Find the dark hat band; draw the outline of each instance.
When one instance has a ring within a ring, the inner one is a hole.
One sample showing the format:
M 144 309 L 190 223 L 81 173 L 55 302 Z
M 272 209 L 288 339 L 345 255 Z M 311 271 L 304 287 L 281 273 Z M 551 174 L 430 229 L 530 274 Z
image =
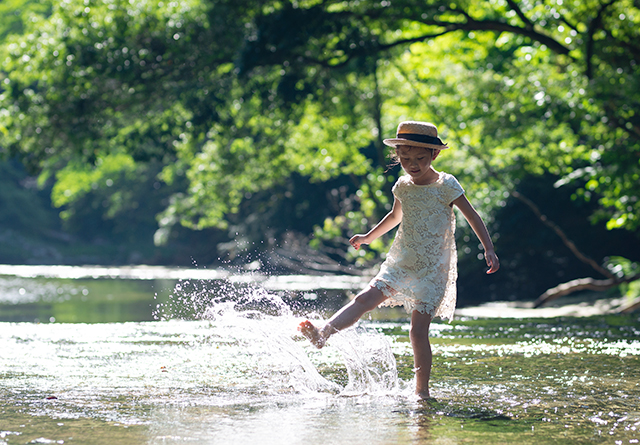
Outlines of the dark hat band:
M 398 139 L 403 139 L 429 144 L 436 145 L 440 145 L 444 146 L 445 144 L 437 137 L 432 137 L 427 135 L 410 133 L 399 133 L 397 136 Z

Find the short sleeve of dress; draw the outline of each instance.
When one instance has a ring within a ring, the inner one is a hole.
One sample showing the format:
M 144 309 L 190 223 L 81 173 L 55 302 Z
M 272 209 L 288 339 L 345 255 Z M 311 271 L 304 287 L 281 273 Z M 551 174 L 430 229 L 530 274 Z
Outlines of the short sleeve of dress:
M 444 199 L 447 204 L 451 204 L 454 200 L 463 195 L 465 191 L 457 180 L 453 175 L 449 174 L 444 174 L 443 183 L 444 187 L 443 188 L 444 195 Z
M 409 182 L 408 177 L 408 175 L 403 175 L 398 178 L 392 188 L 392 192 L 395 197 L 399 198 L 399 194 L 401 194 L 401 189 L 406 189 Z
M 395 197 L 397 189 L 398 188 L 398 184 L 399 180 L 396 180 L 396 181 L 393 186 L 392 188 L 392 192 L 394 195 Z

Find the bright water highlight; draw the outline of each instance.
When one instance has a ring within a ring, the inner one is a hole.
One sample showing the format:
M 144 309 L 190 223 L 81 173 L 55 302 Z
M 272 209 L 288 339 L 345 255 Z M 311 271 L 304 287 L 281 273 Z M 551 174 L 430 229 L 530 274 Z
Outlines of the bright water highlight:
M 108 323 L 0 322 L 0 443 L 84 443 L 103 444 L 176 443 L 357 444 L 460 443 L 638 443 L 640 423 L 640 323 L 637 316 L 540 319 L 456 319 L 454 323 L 432 325 L 434 357 L 431 392 L 436 399 L 425 403 L 413 399 L 412 358 L 406 320 L 368 321 L 331 338 L 326 348 L 318 351 L 296 333 L 297 323 L 311 310 L 273 292 L 228 283 L 213 287 L 209 282 L 179 282 L 174 286 L 151 294 L 146 305 L 153 321 Z M 11 289 L 13 301 L 0 299 L 0 313 L 17 314 L 19 304 L 66 305 L 72 299 L 101 300 L 93 309 L 109 306 L 93 287 L 110 283 L 44 281 L 28 282 L 0 278 L 0 291 Z M 119 294 L 131 282 L 113 281 Z M 375 318 L 390 318 L 391 312 L 377 312 Z M 42 289 L 45 285 L 55 289 L 52 297 Z

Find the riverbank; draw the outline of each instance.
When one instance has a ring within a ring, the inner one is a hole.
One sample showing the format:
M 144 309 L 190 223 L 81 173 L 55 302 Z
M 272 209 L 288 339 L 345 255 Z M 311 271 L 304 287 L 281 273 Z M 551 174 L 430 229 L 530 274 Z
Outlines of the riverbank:
M 594 300 L 586 297 L 588 301 L 577 302 L 573 299 L 569 301 L 558 301 L 553 306 L 536 308 L 533 307 L 533 302 L 488 302 L 477 306 L 461 308 L 457 309 L 455 313 L 457 317 L 480 318 L 516 318 L 520 319 L 531 318 L 581 317 L 587 317 L 601 315 L 620 313 L 623 308 L 626 307 L 626 299 L 622 297 L 620 298 L 602 298 Z
M 175 281 L 198 280 L 226 281 L 235 284 L 253 284 L 270 291 L 281 292 L 315 292 L 323 290 L 340 291 L 352 294 L 367 285 L 370 277 L 347 275 L 270 275 L 248 270 L 235 270 L 196 268 L 182 268 L 146 265 L 113 267 L 109 266 L 28 265 L 0 265 L 0 276 L 24 278 L 44 278 L 80 280 L 103 279 L 136 280 L 168 280 Z M 456 317 L 469 318 L 537 318 L 570 317 L 585 317 L 618 313 L 630 304 L 625 297 L 604 298 L 602 293 L 584 292 L 580 294 L 561 298 L 546 307 L 534 308 L 532 301 L 494 301 L 472 306 L 457 308 Z

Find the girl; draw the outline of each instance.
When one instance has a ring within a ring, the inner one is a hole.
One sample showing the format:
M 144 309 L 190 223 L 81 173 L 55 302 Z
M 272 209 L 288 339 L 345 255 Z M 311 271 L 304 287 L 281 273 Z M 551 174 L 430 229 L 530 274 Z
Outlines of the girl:
M 452 320 L 456 302 L 457 258 L 454 234 L 455 228 L 455 217 L 452 206 L 458 207 L 483 245 L 489 275 L 499 270 L 499 260 L 484 222 L 469 202 L 457 180 L 451 174 L 435 171 L 431 162 L 447 147 L 438 137 L 436 128 L 432 123 L 410 121 L 399 123 L 396 139 L 384 139 L 384 144 L 395 148 L 395 157 L 407 174 L 398 179 L 393 188 L 394 202 L 391 210 L 368 234 L 357 234 L 349 241 L 355 249 L 371 242 L 400 224 L 390 251 L 379 272 L 366 289 L 340 310 L 320 329 L 307 320 L 299 325 L 298 330 L 318 348 L 322 348 L 331 335 L 356 323 L 361 316 L 379 306 L 403 305 L 411 317 L 410 337 L 414 354 L 417 396 L 422 399 L 429 398 L 429 381 L 432 363 L 432 354 L 428 334 L 431 321 L 435 317 Z

